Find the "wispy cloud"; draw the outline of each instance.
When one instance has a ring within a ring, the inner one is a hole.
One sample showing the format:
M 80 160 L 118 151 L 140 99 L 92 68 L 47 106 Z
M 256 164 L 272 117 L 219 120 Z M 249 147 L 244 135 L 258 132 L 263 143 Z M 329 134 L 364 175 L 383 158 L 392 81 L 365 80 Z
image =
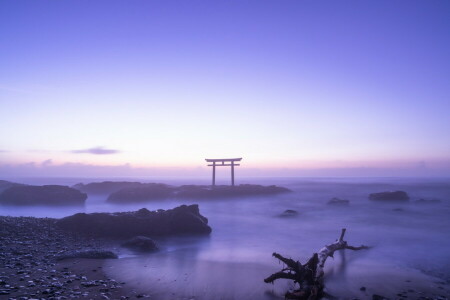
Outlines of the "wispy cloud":
M 72 153 L 81 154 L 87 154 L 104 155 L 115 154 L 120 153 L 120 151 L 115 149 L 109 149 L 102 147 L 93 147 L 95 148 L 82 149 L 69 151 Z

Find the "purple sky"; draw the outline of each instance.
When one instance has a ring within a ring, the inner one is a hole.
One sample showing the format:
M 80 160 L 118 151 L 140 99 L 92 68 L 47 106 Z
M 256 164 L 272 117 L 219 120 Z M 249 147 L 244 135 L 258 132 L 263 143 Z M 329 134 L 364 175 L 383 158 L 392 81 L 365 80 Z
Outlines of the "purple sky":
M 207 174 L 203 158 L 228 157 L 245 157 L 239 171 L 247 175 L 379 176 L 422 175 L 450 176 L 450 1 L 1 1 L 0 7 L 0 176 L 53 175 L 80 176 L 99 171 L 110 175 Z

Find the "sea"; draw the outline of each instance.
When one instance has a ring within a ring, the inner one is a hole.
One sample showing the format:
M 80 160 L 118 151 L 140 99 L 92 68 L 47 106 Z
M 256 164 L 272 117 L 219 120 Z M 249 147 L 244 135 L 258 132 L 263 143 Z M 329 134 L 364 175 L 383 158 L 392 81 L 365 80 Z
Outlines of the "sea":
M 270 285 L 262 280 L 284 267 L 272 255 L 273 251 L 304 263 L 316 252 L 326 245 L 334 242 L 340 235 L 342 228 L 346 228 L 345 240 L 352 246 L 367 245 L 370 249 L 357 251 L 346 250 L 338 252 L 326 262 L 325 275 L 326 293 L 344 299 L 370 299 L 374 293 L 382 293 L 387 297 L 394 297 L 399 293 L 410 293 L 410 297 L 430 294 L 440 290 L 442 297 L 447 297 L 450 280 L 450 178 L 306 178 L 302 177 L 276 178 L 237 178 L 237 184 L 277 185 L 289 188 L 293 192 L 277 195 L 224 199 L 180 200 L 170 199 L 145 203 L 113 204 L 106 202 L 107 195 L 89 196 L 84 207 L 16 207 L 0 206 L 0 215 L 46 217 L 59 218 L 77 213 L 134 211 L 144 207 L 150 210 L 169 209 L 184 204 L 198 204 L 202 215 L 208 218 L 212 233 L 208 236 L 187 236 L 155 239 L 161 249 L 158 253 L 141 254 L 117 247 L 119 259 L 106 261 L 104 269 L 112 278 L 125 282 L 130 291 L 157 299 L 283 299 L 285 291 L 296 287 L 288 280 L 280 280 Z M 210 184 L 209 178 L 148 178 L 24 178 L 7 180 L 29 184 L 57 184 L 70 185 L 108 180 L 113 181 L 123 181 L 158 182 L 172 185 L 193 184 Z M 406 203 L 381 203 L 368 200 L 369 193 L 399 190 L 407 192 L 411 199 Z M 328 205 L 328 201 L 334 197 L 349 200 L 349 205 Z M 295 210 L 298 214 L 282 217 L 285 210 Z M 416 201 L 420 199 L 440 201 L 424 204 Z M 222 180 L 219 184 L 229 184 Z

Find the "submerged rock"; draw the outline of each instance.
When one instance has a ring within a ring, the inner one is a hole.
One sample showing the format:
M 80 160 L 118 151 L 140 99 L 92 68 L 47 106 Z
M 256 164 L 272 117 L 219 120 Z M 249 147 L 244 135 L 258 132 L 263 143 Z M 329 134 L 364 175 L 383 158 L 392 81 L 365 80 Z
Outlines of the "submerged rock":
M 17 205 L 83 205 L 87 197 L 86 194 L 67 186 L 55 185 L 34 186 L 28 185 L 22 185 L 18 186 L 14 186 L 7 189 L 0 194 L 0 204 Z
M 137 236 L 123 243 L 122 246 L 138 251 L 147 252 L 151 252 L 159 250 L 155 242 L 150 238 L 143 236 Z
M 375 201 L 390 202 L 406 202 L 410 199 L 407 193 L 403 191 L 385 191 L 387 192 L 373 193 L 369 195 L 369 200 Z
M 102 182 L 97 182 L 85 184 L 81 183 L 76 184 L 71 187 L 88 194 L 110 194 L 125 188 L 139 187 L 143 184 L 139 182 L 129 182 L 125 181 L 119 182 L 107 181 Z
M 267 195 L 272 195 L 282 193 L 291 192 L 289 189 L 272 185 L 273 186 L 266 186 L 245 184 L 237 186 L 220 186 L 192 185 L 185 185 L 178 187 L 171 186 L 163 184 L 150 183 L 146 184 L 141 184 L 140 186 L 124 188 L 111 194 L 107 201 L 116 203 L 137 202 L 142 202 L 169 198 L 186 199 L 205 199 L 224 198 L 243 197 Z
M 329 205 L 337 205 L 348 206 L 350 201 L 345 199 L 342 199 L 335 197 L 331 199 L 326 203 Z
M 60 254 L 56 256 L 56 259 L 59 260 L 69 259 L 76 258 L 99 259 L 116 259 L 119 257 L 115 253 L 111 251 L 101 250 L 84 250 L 80 251 L 72 251 Z
M 289 209 L 287 210 L 286 210 L 278 216 L 281 217 L 294 217 L 298 215 L 298 211 Z
M 57 224 L 60 228 L 71 231 L 78 232 L 95 236 L 112 237 L 154 236 L 186 234 L 209 234 L 212 228 L 207 225 L 208 220 L 199 213 L 198 205 L 183 205 L 172 209 L 166 210 L 150 211 L 144 208 L 134 212 L 110 213 L 92 213 L 90 214 L 80 213 L 58 220 Z

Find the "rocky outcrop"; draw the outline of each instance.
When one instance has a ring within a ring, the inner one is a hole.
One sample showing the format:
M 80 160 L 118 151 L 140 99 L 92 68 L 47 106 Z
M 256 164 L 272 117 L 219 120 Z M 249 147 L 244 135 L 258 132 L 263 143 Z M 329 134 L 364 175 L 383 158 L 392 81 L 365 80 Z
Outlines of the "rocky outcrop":
M 185 185 L 177 187 L 162 184 L 150 183 L 135 187 L 125 188 L 113 193 L 109 196 L 107 201 L 116 203 L 141 202 L 170 198 L 185 199 L 208 199 L 223 198 L 244 197 L 268 195 L 272 195 L 282 193 L 291 192 L 288 188 L 280 187 L 274 185 L 270 186 L 254 185 L 247 184 L 236 186 L 215 186 L 215 187 L 203 185 Z
M 337 198 L 338 197 L 335 197 L 331 199 L 327 202 L 328 205 L 332 205 L 347 206 L 349 205 L 349 200 Z
M 438 199 L 426 199 L 420 198 L 422 199 L 419 199 L 413 202 L 416 204 L 418 204 L 423 205 L 421 204 L 427 205 L 432 204 L 430 205 L 442 203 L 442 201 Z
M 34 186 L 22 185 L 20 186 L 14 186 L 7 189 L 0 194 L 0 204 L 13 205 L 83 205 L 87 197 L 87 195 L 75 189 L 66 186 L 54 185 Z
M 22 186 L 23 184 L 16 183 L 3 180 L 0 180 L 0 192 L 1 192 L 11 187 L 16 186 Z
M 136 251 L 143 252 L 153 252 L 158 250 L 158 247 L 154 241 L 150 238 L 143 236 L 136 236 L 122 244 L 123 247 L 129 248 Z
M 386 202 L 406 202 L 410 199 L 407 193 L 403 191 L 385 191 L 387 192 L 373 193 L 369 195 L 369 200 L 375 201 Z
M 151 200 L 165 199 L 175 194 L 175 190 L 174 188 L 164 184 L 149 183 L 147 184 L 142 184 L 136 187 L 132 187 L 124 188 L 111 194 L 108 198 L 108 202 L 143 202 Z
M 87 184 L 79 183 L 73 186 L 72 187 L 82 192 L 89 194 L 110 194 L 125 188 L 129 188 L 138 187 L 143 184 L 139 182 L 119 182 L 105 181 L 103 182 L 96 182 Z
M 57 226 L 65 230 L 82 233 L 94 236 L 123 238 L 123 237 L 146 236 L 180 235 L 183 234 L 210 234 L 211 228 L 207 225 L 208 220 L 199 213 L 198 205 L 183 205 L 172 209 L 166 210 L 150 211 L 144 208 L 134 212 L 108 213 L 92 213 L 90 214 L 80 213 L 67 217 L 61 219 L 57 221 Z

